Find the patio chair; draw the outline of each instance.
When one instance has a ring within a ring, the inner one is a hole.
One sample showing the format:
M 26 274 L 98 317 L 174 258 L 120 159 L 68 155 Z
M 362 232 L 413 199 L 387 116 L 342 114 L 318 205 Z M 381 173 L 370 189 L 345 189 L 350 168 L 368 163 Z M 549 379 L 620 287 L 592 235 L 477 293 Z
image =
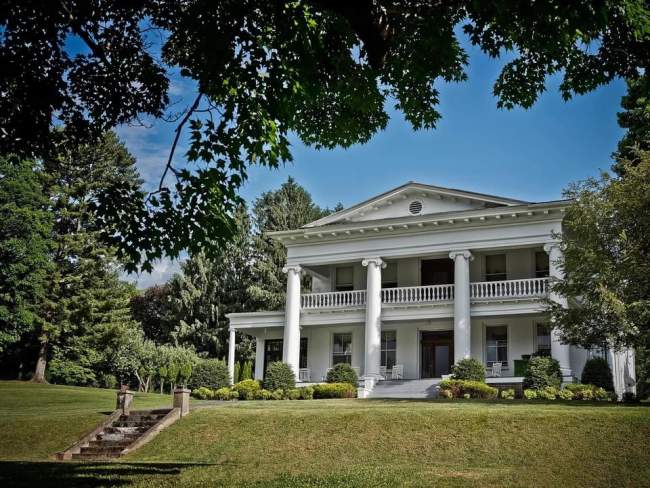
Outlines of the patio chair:
M 299 371 L 299 382 L 310 382 L 311 380 L 311 376 L 310 369 L 308 368 L 300 368 Z
M 399 380 L 403 379 L 403 376 L 404 366 L 400 364 L 395 364 L 397 365 L 393 365 L 391 372 L 391 379 L 395 380 Z
M 502 373 L 502 363 L 500 362 L 493 362 L 491 368 L 491 376 L 494 377 L 500 377 Z
M 327 377 L 328 373 L 334 368 L 328 367 L 326 370 L 326 372 L 324 376 L 322 377 L 322 381 L 326 381 L 327 379 Z
M 387 370 L 386 366 L 380 366 L 379 375 L 380 373 L 380 380 L 385 380 L 387 376 Z

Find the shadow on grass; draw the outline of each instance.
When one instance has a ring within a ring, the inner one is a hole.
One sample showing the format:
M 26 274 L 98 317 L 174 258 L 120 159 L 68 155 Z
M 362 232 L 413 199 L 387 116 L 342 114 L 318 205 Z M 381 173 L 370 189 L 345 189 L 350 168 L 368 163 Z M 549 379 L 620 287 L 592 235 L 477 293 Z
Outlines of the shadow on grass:
M 9 487 L 82 487 L 128 486 L 137 481 L 142 481 L 143 477 L 155 479 L 162 482 L 169 477 L 178 477 L 184 469 L 200 466 L 210 466 L 210 464 L 192 463 L 132 463 L 90 462 L 86 463 L 62 462 L 0 461 L 0 486 Z M 153 486 L 159 484 L 154 482 Z

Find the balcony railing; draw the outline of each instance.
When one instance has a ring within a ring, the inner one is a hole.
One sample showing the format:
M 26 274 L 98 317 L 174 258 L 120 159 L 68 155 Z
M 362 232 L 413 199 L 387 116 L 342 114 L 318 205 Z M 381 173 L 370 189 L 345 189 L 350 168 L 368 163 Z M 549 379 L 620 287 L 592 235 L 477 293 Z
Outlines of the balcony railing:
M 353 291 L 330 292 L 302 294 L 302 309 L 333 308 L 339 308 L 363 306 L 366 304 L 366 290 L 351 290 Z
M 531 278 L 525 279 L 470 283 L 470 300 L 487 300 L 510 299 L 543 298 L 548 292 L 548 278 Z M 449 284 L 439 285 L 387 288 L 381 290 L 382 304 L 412 304 L 446 302 L 451 302 L 454 298 L 454 284 Z M 346 291 L 302 294 L 301 303 L 303 309 L 338 308 L 349 308 L 365 306 L 366 302 L 366 290 Z
M 427 302 L 432 302 L 451 301 L 454 297 L 454 284 L 445 284 L 443 285 L 434 285 L 424 286 L 404 287 L 390 288 L 382 289 L 382 302 L 388 304 L 420 303 Z
M 476 282 L 470 284 L 470 299 L 488 299 L 529 298 L 542 297 L 546 295 L 548 291 L 548 278 L 532 278 L 526 279 L 485 282 Z

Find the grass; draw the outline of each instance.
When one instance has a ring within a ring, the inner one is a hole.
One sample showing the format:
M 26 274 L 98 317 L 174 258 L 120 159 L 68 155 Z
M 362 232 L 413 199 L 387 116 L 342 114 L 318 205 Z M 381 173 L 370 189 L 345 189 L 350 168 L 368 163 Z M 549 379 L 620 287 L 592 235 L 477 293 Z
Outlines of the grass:
M 91 419 L 101 418 L 100 411 L 112 408 L 112 395 L 101 407 L 91 392 L 108 393 L 95 390 L 0 383 L 2 398 L 17 396 L 17 403 L 25 406 L 29 417 L 40 420 L 42 428 L 63 412 L 68 424 L 56 422 L 44 439 L 32 434 L 29 447 L 19 438 L 5 439 L 0 450 L 0 458 L 13 460 L 0 464 L 0 483 L 5 486 L 55 485 L 60 486 L 257 486 L 261 487 L 326 486 L 650 486 L 650 407 L 581 403 L 479 402 L 465 401 L 448 402 L 356 400 L 257 402 L 229 403 L 217 408 L 202 408 L 161 433 L 154 441 L 117 463 L 38 463 L 20 461 L 44 458 L 64 445 L 54 446 L 58 430 L 83 432 Z M 21 420 L 24 413 L 5 410 L 0 423 L 0 433 L 13 437 L 34 427 L 16 429 L 10 425 Z M 47 399 L 42 411 L 30 402 Z M 138 407 L 156 398 L 135 399 Z M 80 397 L 82 405 L 72 400 Z

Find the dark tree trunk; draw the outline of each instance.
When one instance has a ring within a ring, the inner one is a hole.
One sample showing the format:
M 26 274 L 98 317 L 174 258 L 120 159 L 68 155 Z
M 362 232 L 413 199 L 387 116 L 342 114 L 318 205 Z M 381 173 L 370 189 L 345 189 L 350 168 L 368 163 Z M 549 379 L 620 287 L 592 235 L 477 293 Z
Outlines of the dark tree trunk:
M 46 383 L 45 373 L 47 362 L 48 344 L 46 340 L 41 343 L 40 346 L 34 374 L 32 381 L 38 383 Z

